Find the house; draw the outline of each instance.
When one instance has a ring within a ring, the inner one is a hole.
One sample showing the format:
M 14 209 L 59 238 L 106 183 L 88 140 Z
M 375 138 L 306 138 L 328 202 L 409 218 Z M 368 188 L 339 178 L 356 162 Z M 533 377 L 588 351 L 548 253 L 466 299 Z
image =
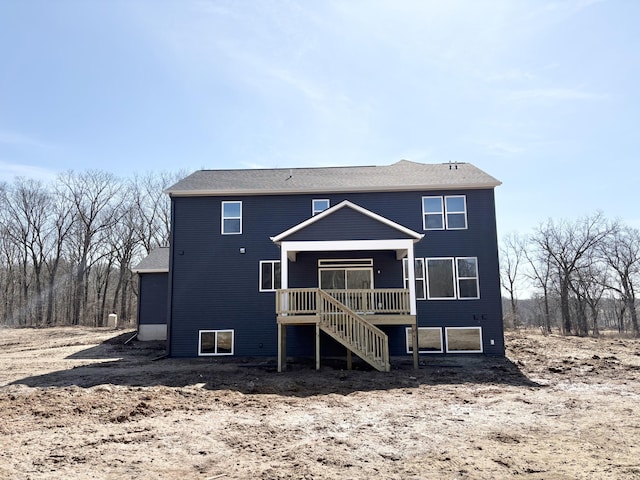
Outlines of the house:
M 137 322 L 138 326 L 137 338 L 142 341 L 167 340 L 167 308 L 169 257 L 169 247 L 159 247 L 150 252 L 132 271 L 138 274 L 139 281 L 138 312 Z
M 148 263 L 137 267 L 141 275 L 141 326 L 146 323 L 144 308 L 160 318 L 158 304 L 164 287 L 160 276 L 166 275 L 167 351 L 173 357 L 218 356 L 277 356 L 280 371 L 286 367 L 287 357 L 315 356 L 318 368 L 323 356 L 346 356 L 350 364 L 352 352 L 379 370 L 389 371 L 389 356 L 412 355 L 416 368 L 419 354 L 504 354 L 494 190 L 501 182 L 469 163 L 422 164 L 403 160 L 387 166 L 230 170 L 199 170 L 167 189 L 172 205 L 172 228 L 168 264 Z M 145 286 L 154 300 L 145 300 Z

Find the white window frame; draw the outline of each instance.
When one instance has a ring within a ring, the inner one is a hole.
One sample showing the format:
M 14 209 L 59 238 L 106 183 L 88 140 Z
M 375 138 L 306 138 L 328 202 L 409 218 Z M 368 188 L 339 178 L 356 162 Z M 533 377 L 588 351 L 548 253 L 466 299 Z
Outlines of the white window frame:
M 426 275 L 425 258 L 414 258 L 415 262 L 419 262 L 423 265 L 421 269 L 415 269 L 416 293 L 416 300 L 427 300 L 427 290 Z M 403 280 L 404 288 L 408 289 L 409 287 L 408 259 L 403 257 Z M 422 281 L 422 289 L 417 288 L 418 281 Z
M 426 282 L 427 300 L 458 300 L 456 281 L 456 274 L 455 257 L 424 257 L 425 275 Z M 435 297 L 431 296 L 431 291 L 429 277 L 429 267 L 428 265 L 430 260 L 449 260 L 451 263 L 452 278 L 453 296 L 449 297 Z
M 450 195 L 444 197 L 443 201 L 443 205 L 445 213 L 445 224 L 447 230 L 464 230 L 468 229 L 467 218 L 466 195 Z M 447 198 L 463 198 L 463 211 L 449 211 L 447 207 Z M 464 214 L 464 227 L 449 227 L 449 214 Z
M 423 196 L 421 200 L 422 215 L 423 225 L 423 230 L 443 230 L 446 228 L 445 217 L 445 211 L 444 200 L 442 196 Z M 439 213 L 440 213 L 441 217 L 442 227 L 436 228 L 427 228 L 426 221 L 426 216 L 427 214 L 431 215 L 435 215 L 439 212 L 425 212 L 425 204 L 424 200 L 428 198 L 436 198 L 440 200 L 441 209 Z
M 259 263 L 259 292 L 273 292 L 280 288 L 280 285 L 276 285 L 275 276 L 275 271 L 276 265 L 280 266 L 281 262 L 280 260 L 261 260 Z M 271 285 L 274 287 L 270 289 L 263 289 L 262 284 L 263 286 L 263 264 L 272 264 L 271 273 Z
M 328 199 L 313 199 L 312 202 L 312 216 L 314 216 L 320 213 L 329 208 L 330 208 L 330 200 Z M 316 207 L 316 202 L 324 202 L 323 205 L 327 205 L 323 207 L 325 208 L 320 208 Z
M 418 350 L 419 354 L 438 354 L 444 353 L 444 345 L 443 332 L 441 327 L 418 327 L 418 337 L 421 330 L 436 330 L 439 332 L 440 342 L 440 350 Z M 406 327 L 405 331 L 406 333 L 406 353 L 410 354 L 413 353 L 412 348 L 411 335 L 412 327 Z
M 233 329 L 219 329 L 215 330 L 199 330 L 198 337 L 198 356 L 229 356 L 234 355 L 235 347 L 235 334 Z M 202 353 L 202 333 L 215 333 L 215 339 L 214 343 L 216 352 L 212 353 Z M 228 333 L 231 332 L 231 352 L 218 353 L 218 334 L 223 333 Z
M 242 219 L 243 215 L 243 208 L 242 201 L 221 201 L 221 235 L 237 235 L 242 234 L 243 228 L 243 223 Z M 225 220 L 239 220 L 240 226 L 240 232 L 225 232 Z M 240 208 L 239 216 L 225 216 L 225 204 L 239 204 Z
M 479 277 L 478 262 L 477 257 L 455 257 L 455 267 L 457 295 L 458 299 L 463 300 L 472 300 L 480 298 Z M 461 277 L 459 271 L 459 260 L 470 260 L 471 258 L 475 263 L 476 277 Z M 476 289 L 477 295 L 474 297 L 462 297 L 460 294 L 460 280 L 471 280 L 475 278 Z
M 447 353 L 483 353 L 483 340 L 482 327 L 478 326 L 469 326 L 467 327 L 445 327 L 445 339 L 446 349 Z M 480 346 L 480 350 L 449 350 L 449 330 L 461 330 L 463 329 L 477 329 L 479 332 Z

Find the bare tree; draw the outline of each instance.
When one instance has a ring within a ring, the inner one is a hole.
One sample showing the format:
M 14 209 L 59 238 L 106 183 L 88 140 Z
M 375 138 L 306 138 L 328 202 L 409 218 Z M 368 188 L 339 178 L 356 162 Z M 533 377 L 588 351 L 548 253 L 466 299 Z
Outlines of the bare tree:
M 510 314 L 513 328 L 517 328 L 520 324 L 518 312 L 518 304 L 517 289 L 522 276 L 520 271 L 524 257 L 525 246 L 523 238 L 519 236 L 517 232 L 513 232 L 504 236 L 501 243 L 500 252 L 500 266 L 501 284 L 504 290 L 509 294 Z
M 620 295 L 624 303 L 624 309 L 629 312 L 634 335 L 640 335 L 636 305 L 636 298 L 635 294 L 636 286 L 640 280 L 640 231 L 626 226 L 616 228 L 612 227 L 612 233 L 599 248 L 599 254 L 614 273 L 616 282 L 609 281 L 607 286 Z
M 87 302 L 88 290 L 88 284 L 87 280 L 90 265 L 98 260 L 105 252 L 96 252 L 95 246 L 102 238 L 118 221 L 117 209 L 119 184 L 117 178 L 110 173 L 99 171 L 89 171 L 82 173 L 69 172 L 61 176 L 60 181 L 64 198 L 72 204 L 75 220 L 72 239 L 73 251 L 76 257 L 75 281 L 71 316 L 72 324 L 79 324 L 83 309 Z
M 583 217 L 572 223 L 563 220 L 556 223 L 551 219 L 538 227 L 532 238 L 533 243 L 541 250 L 547 253 L 552 267 L 552 271 L 556 275 L 560 296 L 563 333 L 570 334 L 575 329 L 571 319 L 570 296 L 572 290 L 572 282 L 578 269 L 590 263 L 594 254 L 594 250 L 610 232 L 602 215 L 599 213 L 592 216 Z

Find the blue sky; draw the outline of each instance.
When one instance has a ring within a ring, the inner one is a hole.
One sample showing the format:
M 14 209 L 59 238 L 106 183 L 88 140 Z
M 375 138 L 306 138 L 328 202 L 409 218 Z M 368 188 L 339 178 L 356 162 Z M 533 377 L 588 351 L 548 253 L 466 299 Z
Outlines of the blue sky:
M 571 219 L 598 211 L 640 228 L 638 202 L 633 200 L 640 177 L 638 140 L 640 133 L 640 2 L 633 0 L 586 0 L 310 1 L 197 1 L 5 0 L 0 3 L 0 180 L 10 180 L 16 175 L 47 179 L 64 170 L 103 169 L 124 176 L 154 170 L 392 164 L 401 159 L 430 163 L 454 161 L 471 162 L 504 182 L 496 191 L 500 235 L 513 230 L 525 232 L 550 217 Z

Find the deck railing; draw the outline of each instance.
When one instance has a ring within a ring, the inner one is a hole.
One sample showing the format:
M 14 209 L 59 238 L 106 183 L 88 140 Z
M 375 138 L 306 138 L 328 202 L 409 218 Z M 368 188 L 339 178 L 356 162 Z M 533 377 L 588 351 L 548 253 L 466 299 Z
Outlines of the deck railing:
M 350 290 L 322 290 L 355 312 L 370 314 L 411 314 L 409 289 L 352 289 Z M 276 297 L 276 315 L 317 315 L 318 296 L 319 288 L 291 288 L 277 290 Z

